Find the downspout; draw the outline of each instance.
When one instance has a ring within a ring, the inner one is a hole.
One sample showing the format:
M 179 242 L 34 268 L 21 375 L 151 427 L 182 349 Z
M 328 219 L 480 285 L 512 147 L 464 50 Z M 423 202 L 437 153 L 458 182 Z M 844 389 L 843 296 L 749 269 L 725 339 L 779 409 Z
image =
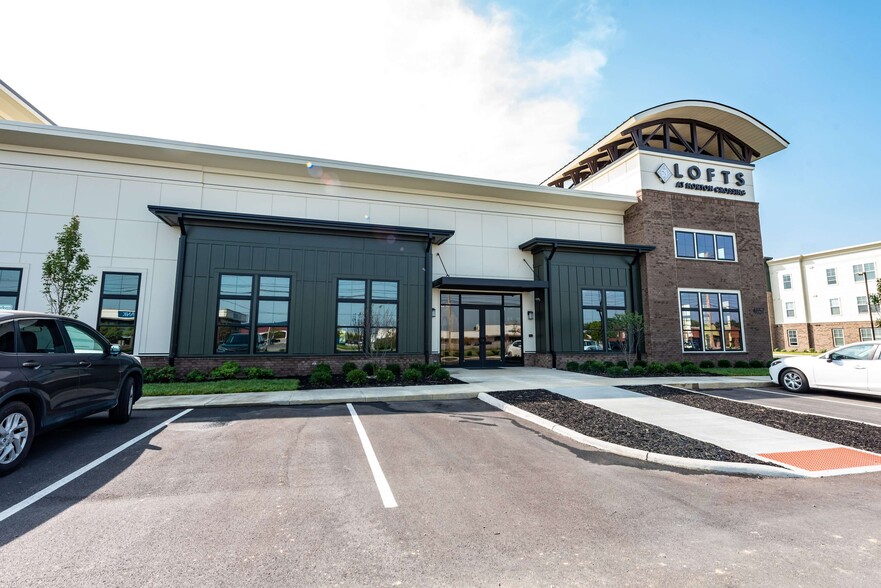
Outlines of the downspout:
M 187 234 L 184 219 L 182 214 L 178 214 L 178 221 L 180 230 L 179 245 L 173 307 L 172 323 L 170 347 L 168 362 L 170 366 L 174 366 L 179 347 L 180 315 L 182 288 L 186 254 Z
M 635 273 L 638 273 L 638 268 L 634 267 L 637 262 L 640 258 L 642 253 L 641 251 L 637 251 L 633 258 L 629 263 L 630 279 L 630 291 L 632 312 L 637 312 L 636 300 L 637 301 L 636 281 L 634 278 Z M 645 321 L 645 315 L 643 311 L 643 307 L 640 293 L 639 303 L 640 302 L 638 310 Z M 636 349 L 637 361 L 641 361 L 641 348 L 638 344 Z
M 431 311 L 432 284 L 433 272 L 431 251 L 433 240 L 433 235 L 429 232 L 425 253 L 425 266 L 424 270 L 425 280 L 425 308 L 424 315 L 425 319 L 424 338 L 424 364 L 430 364 L 431 339 L 433 323 L 433 319 Z
M 547 301 L 546 302 L 548 322 L 549 351 L 552 359 L 552 369 L 556 369 L 557 365 L 557 356 L 554 341 L 554 322 L 552 314 L 552 291 L 551 268 L 551 262 L 557 250 L 558 244 L 555 242 L 552 247 L 551 254 L 546 258 L 545 269 L 547 275 L 548 283 L 546 294 Z

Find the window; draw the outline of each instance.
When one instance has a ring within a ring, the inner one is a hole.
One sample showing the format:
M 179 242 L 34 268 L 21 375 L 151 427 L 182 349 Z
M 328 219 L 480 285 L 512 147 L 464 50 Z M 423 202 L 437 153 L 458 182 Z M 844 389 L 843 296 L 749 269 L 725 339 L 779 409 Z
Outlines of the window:
M 729 261 L 736 261 L 734 234 L 699 232 L 684 230 L 674 230 L 675 240 L 676 256 L 681 258 Z
M 794 302 L 786 302 L 785 304 L 786 312 L 786 316 L 787 318 L 791 318 L 795 317 L 795 315 Z
M 867 296 L 857 296 L 857 305 L 858 313 L 868 313 L 870 305 Z M 879 312 L 879 305 L 872 303 L 871 308 L 872 312 Z
M 732 292 L 680 291 L 680 298 L 683 350 L 687 352 L 700 351 L 725 352 L 744 351 L 744 347 L 742 335 L 739 293 Z
M 845 344 L 844 330 L 840 328 L 833 328 L 832 331 L 833 342 L 833 346 L 837 347 Z
M 384 352 L 397 351 L 398 289 L 398 282 L 339 279 L 337 291 L 337 319 L 335 348 L 337 352 Z
M 4 323 L 0 323 L 0 353 L 15 353 L 15 334 L 13 321 L 8 321 Z
M 11 268 L 0 268 L 0 310 L 14 310 L 18 309 L 22 270 Z
M 791 279 L 791 275 L 787 274 L 782 275 L 782 280 L 783 288 L 784 290 L 788 290 L 792 288 Z
M 798 338 L 797 331 L 793 329 L 794 330 L 787 330 L 788 342 L 789 347 L 798 347 Z
M 118 273 L 104 272 L 102 279 L 101 294 L 98 319 L 97 323 L 98 331 L 106 337 L 111 343 L 119 345 L 123 352 L 132 353 L 134 349 L 134 341 L 137 317 L 141 275 L 134 273 Z
M 42 354 L 69 353 L 57 325 L 55 319 L 26 319 L 19 321 L 19 331 L 23 353 L 32 354 L 38 353 Z
M 104 344 L 90 333 L 76 325 L 64 322 L 64 326 L 72 345 L 75 353 L 80 354 L 85 354 L 102 353 L 105 351 Z
M 853 345 L 843 350 L 836 352 L 834 356 L 835 359 L 848 360 L 871 360 L 874 353 L 875 346 L 871 344 L 865 345 Z
M 829 300 L 830 306 L 830 315 L 840 315 L 840 301 L 837 297 Z
M 859 331 L 860 333 L 860 341 L 873 341 L 873 335 L 871 327 L 860 327 Z
M 836 285 L 837 281 L 836 268 L 826 268 L 826 273 L 827 285 Z
M 221 274 L 220 282 L 215 344 L 217 354 L 284 353 L 288 352 L 288 340 L 291 279 L 285 276 L 257 276 L 255 289 L 255 276 L 245 275 Z
M 876 278 L 874 261 L 869 263 L 853 265 L 854 281 L 872 280 Z M 865 273 L 865 277 L 861 274 Z
M 624 290 L 583 289 L 582 294 L 583 351 L 623 351 L 627 345 L 626 332 L 613 332 L 608 329 L 608 320 L 626 313 L 626 298 Z

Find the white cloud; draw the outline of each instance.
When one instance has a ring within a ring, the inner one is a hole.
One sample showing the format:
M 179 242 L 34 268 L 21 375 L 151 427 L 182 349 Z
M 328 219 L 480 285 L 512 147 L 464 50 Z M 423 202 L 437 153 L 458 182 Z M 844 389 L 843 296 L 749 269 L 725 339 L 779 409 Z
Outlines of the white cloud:
M 16 56 L 0 76 L 55 121 L 63 125 L 418 169 L 531 182 L 541 181 L 586 147 L 578 125 L 591 87 L 606 59 L 584 36 L 541 58 L 523 54 L 517 30 L 505 10 L 496 9 L 481 15 L 459 0 L 396 0 L 297 2 L 206 2 L 155 0 L 148 3 L 33 1 L 5 16 L 5 22 L 43 16 L 20 27 L 4 27 L 0 50 L 5 56 Z

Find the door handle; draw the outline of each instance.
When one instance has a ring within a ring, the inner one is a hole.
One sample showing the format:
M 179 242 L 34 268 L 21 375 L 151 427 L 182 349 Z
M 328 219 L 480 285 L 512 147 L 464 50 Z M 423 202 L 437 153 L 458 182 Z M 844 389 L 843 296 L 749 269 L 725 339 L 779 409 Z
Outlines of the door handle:
M 87 361 L 80 361 L 78 365 L 85 368 L 91 366 L 91 363 Z
M 864 366 L 855 366 L 854 369 L 861 370 L 863 370 L 868 369 Z
M 21 364 L 23 368 L 31 368 L 36 369 L 40 367 L 42 365 L 38 362 L 34 361 L 26 361 Z

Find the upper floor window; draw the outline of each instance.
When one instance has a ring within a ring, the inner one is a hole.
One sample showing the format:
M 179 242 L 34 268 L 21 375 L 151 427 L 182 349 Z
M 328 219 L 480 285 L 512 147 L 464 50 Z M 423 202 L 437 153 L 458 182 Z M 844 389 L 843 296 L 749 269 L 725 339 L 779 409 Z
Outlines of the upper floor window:
M 834 298 L 829 300 L 830 306 L 830 315 L 840 315 L 840 299 Z
M 786 302 L 785 304 L 786 312 L 786 316 L 787 318 L 791 318 L 795 317 L 795 315 L 794 302 Z
M 15 268 L 0 268 L 0 310 L 14 310 L 18 309 L 21 282 L 22 270 Z
M 735 243 L 734 234 L 724 233 L 684 230 L 678 229 L 675 232 L 676 256 L 680 258 L 727 261 L 736 261 Z
M 792 288 L 791 279 L 791 275 L 789 274 L 784 274 L 783 276 L 782 274 L 782 278 L 783 290 L 787 290 Z
M 626 343 L 626 332 L 611 332 L 608 325 L 609 319 L 626 313 L 626 299 L 624 290 L 582 289 L 583 351 L 624 351 Z
M 335 348 L 337 352 L 397 352 L 398 314 L 398 298 L 399 284 L 395 281 L 361 280 L 339 279 L 337 291 L 337 319 Z
M 827 285 L 836 285 L 837 281 L 836 268 L 827 268 L 826 273 Z
M 874 261 L 863 264 L 857 264 L 853 265 L 853 269 L 854 281 L 872 280 L 876 278 L 875 267 Z
M 857 305 L 858 313 L 868 313 L 870 305 L 867 296 L 857 296 Z M 871 304 L 871 310 L 874 312 L 879 312 L 879 305 L 875 304 Z
M 138 311 L 140 284 L 140 274 L 134 273 L 122 273 L 104 272 L 102 281 L 98 320 L 97 325 L 98 331 L 114 344 L 118 344 L 123 352 L 132 353 L 134 349 L 134 341 Z

